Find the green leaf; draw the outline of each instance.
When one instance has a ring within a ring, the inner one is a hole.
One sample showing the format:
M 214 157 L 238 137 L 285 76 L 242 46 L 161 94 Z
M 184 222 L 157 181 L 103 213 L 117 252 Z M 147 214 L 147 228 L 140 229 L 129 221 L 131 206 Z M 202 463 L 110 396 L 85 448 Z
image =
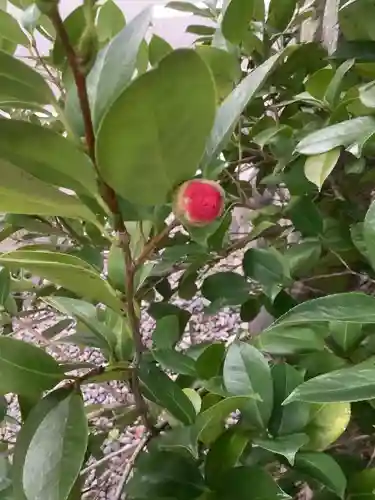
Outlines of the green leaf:
M 223 473 L 236 466 L 248 443 L 249 437 L 244 433 L 234 427 L 225 431 L 212 445 L 207 455 L 205 463 L 205 477 L 208 485 L 214 486 L 217 482 L 217 478 L 221 477 Z
M 121 30 L 110 43 L 99 52 L 94 65 L 87 78 L 87 85 L 94 126 L 97 131 L 104 116 L 121 93 L 130 83 L 136 68 L 138 53 L 151 21 L 151 9 L 145 9 Z M 68 93 L 65 112 L 70 123 L 79 134 L 83 135 L 84 127 L 78 101 L 76 87 L 72 86 Z M 107 75 L 111 75 L 110 80 Z
M 248 404 L 252 397 L 248 395 L 246 396 L 239 396 L 229 397 L 211 406 L 197 416 L 194 426 L 194 431 L 197 440 L 201 441 L 206 444 L 212 443 L 221 434 L 225 419 L 232 413 L 237 410 L 241 410 Z
M 21 267 L 60 286 L 62 286 L 82 297 L 95 302 L 102 302 L 115 310 L 122 311 L 122 304 L 115 292 L 110 286 L 100 275 L 96 269 L 77 257 L 61 253 L 41 250 L 21 250 L 0 254 L 0 263 L 11 269 L 18 269 Z
M 42 76 L 34 70 L 28 65 L 4 51 L 0 49 L 0 65 L 1 69 L 0 82 L 0 104 L 6 104 L 12 107 L 18 107 L 21 103 L 23 107 L 28 108 L 29 106 L 42 105 L 53 103 L 55 99 L 50 88 Z
M 257 466 L 242 466 L 230 469 L 227 473 L 217 479 L 216 489 L 219 500 L 249 500 L 249 494 L 251 494 L 251 500 L 277 500 L 290 499 L 291 497 L 281 490 L 271 475 L 262 468 Z
M 355 59 L 349 59 L 340 65 L 336 71 L 334 76 L 328 86 L 326 90 L 325 96 L 325 100 L 332 106 L 337 106 L 340 97 L 340 93 L 344 78 L 346 74 L 354 65 Z
M 155 34 L 153 34 L 149 44 L 149 59 L 152 66 L 155 66 L 159 64 L 159 62 L 171 52 L 173 51 L 172 46 L 164 39 Z
M 241 78 L 241 68 L 238 60 L 233 53 L 228 52 L 212 46 L 201 45 L 195 48 L 197 52 L 211 69 L 215 82 L 219 101 L 220 101 L 227 97 L 233 89 L 235 85 Z
M 97 19 L 96 26 L 99 42 L 108 42 L 113 38 L 124 28 L 125 24 L 125 20 L 124 15 L 122 11 L 116 4 L 113 0 L 107 0 L 101 7 Z
M 331 173 L 336 165 L 340 156 L 340 148 L 335 148 L 325 153 L 309 156 L 306 160 L 304 168 L 305 175 L 308 180 L 313 183 L 321 190 L 324 182 Z
M 52 500 L 66 500 L 78 476 L 86 451 L 88 439 L 88 426 L 81 394 L 64 389 L 49 394 L 32 410 L 17 439 L 14 457 L 14 485 L 19 499 L 36 500 L 40 498 L 48 498 Z
M 228 271 L 226 272 L 218 272 L 206 278 L 203 283 L 201 290 L 203 296 L 212 302 L 218 299 L 220 299 L 224 301 L 223 305 L 236 305 L 240 304 L 246 300 L 252 287 L 246 280 L 245 278 L 237 273 Z
M 258 446 L 261 448 L 276 454 L 284 456 L 287 460 L 293 467 L 294 463 L 296 454 L 303 445 L 309 441 L 308 435 L 301 433 L 298 434 L 293 434 L 285 436 L 277 437 L 273 439 L 259 438 L 255 438 L 253 441 L 254 445 Z
M 375 269 L 375 202 L 372 202 L 366 214 L 365 219 L 363 225 L 363 236 L 368 258 L 373 268 Z
M 308 380 L 294 389 L 294 391 L 285 399 L 284 404 L 288 404 L 293 401 L 301 401 L 317 403 L 342 402 L 348 402 L 368 400 L 375 398 L 375 368 L 367 365 L 353 367 L 340 369 L 323 374 Z
M 249 25 L 251 21 L 264 21 L 264 4 L 263 0 L 231 0 L 226 9 L 225 10 L 222 21 L 221 28 L 222 33 L 227 40 L 234 44 L 240 44 L 247 34 Z
M 286 211 L 294 225 L 296 230 L 301 232 L 304 236 L 317 236 L 322 234 L 323 230 L 323 218 L 318 208 L 311 198 L 306 196 L 300 196 L 296 197 L 292 197 Z
M 335 322 L 331 322 L 329 326 L 330 330 L 330 335 L 336 344 L 341 347 L 344 352 L 349 352 L 353 348 L 358 345 L 363 338 L 365 333 L 362 333 L 362 324 L 358 323 L 349 323 L 338 321 Z
M 2 422 L 7 412 L 7 401 L 5 397 L 4 396 L 0 396 L 0 423 Z
M 26 46 L 30 45 L 27 37 L 22 30 L 20 26 L 14 17 L 4 10 L 0 9 L 0 28 L 1 36 L 14 43 Z
M 335 493 L 341 498 L 344 498 L 344 495 L 346 487 L 346 479 L 342 470 L 335 460 L 329 455 L 317 452 L 301 452 L 296 455 L 295 467 L 317 480 L 322 484 Z
M 343 321 L 351 323 L 357 323 L 368 324 L 375 323 L 375 298 L 361 293 L 353 292 L 347 293 L 335 294 L 307 301 L 298 305 L 276 320 L 266 331 L 270 331 L 275 328 L 298 324 L 337 321 Z
M 320 330 L 307 326 L 297 326 L 293 326 L 281 327 L 262 332 L 261 334 L 254 339 L 254 345 L 262 351 L 274 355 L 282 356 L 296 354 L 313 351 L 323 351 L 325 347 L 324 336 Z
M 4 336 L 0 336 L 0 393 L 6 394 L 12 392 L 18 394 L 26 394 L 50 389 L 64 379 L 64 373 L 55 360 L 48 354 L 41 349 L 33 345 L 23 341 Z
M 203 152 L 205 143 L 213 122 L 215 110 L 215 91 L 210 71 L 203 61 L 193 50 L 181 49 L 173 52 L 162 60 L 158 67 L 135 80 L 119 97 L 104 118 L 99 131 L 97 143 L 97 157 L 100 171 L 106 181 L 122 196 L 132 202 L 148 205 L 163 203 L 171 189 L 178 183 L 194 175 Z M 199 88 L 199 92 L 191 92 L 191 88 Z M 112 134 L 115 128 L 119 134 Z M 154 112 L 150 116 L 150 108 Z
M 224 359 L 225 353 L 225 347 L 224 343 L 213 342 L 208 344 L 199 355 L 196 359 L 196 371 L 199 377 L 206 380 L 220 375 Z
M 374 82 L 371 82 L 364 85 L 359 88 L 359 97 L 363 105 L 369 108 L 374 108 L 375 106 L 375 86 Z
M 248 344 L 240 342 L 235 342 L 229 348 L 225 359 L 223 371 L 224 384 L 228 392 L 233 395 L 242 395 L 259 396 L 260 400 L 249 401 L 244 410 L 245 421 L 258 428 L 266 428 L 272 411 L 273 399 L 273 384 L 270 369 L 267 361 L 259 351 L 252 346 Z
M 316 239 L 309 240 L 306 240 L 291 246 L 284 252 L 284 257 L 287 261 L 290 272 L 293 277 L 304 276 L 317 264 L 321 255 L 322 249 L 321 243 Z
M 350 40 L 358 40 L 362 41 L 369 40 L 375 40 L 375 29 L 374 22 L 375 10 L 374 5 L 371 0 L 351 0 L 342 3 L 339 12 L 339 22 L 345 39 Z
M 292 19 L 297 5 L 297 0 L 285 0 L 281 2 L 277 0 L 271 0 L 269 6 L 267 22 L 267 25 L 273 29 L 276 33 L 280 33 L 285 30 Z
M 95 216 L 76 196 L 65 194 L 52 186 L 34 177 L 24 170 L 4 160 L 0 160 L 0 166 L 2 175 L 0 181 L 0 212 L 17 214 L 59 216 L 71 218 L 81 218 L 93 222 L 95 221 Z
M 273 435 L 278 436 L 293 434 L 302 432 L 309 420 L 310 416 L 310 405 L 300 402 L 293 402 L 286 406 L 282 406 L 283 402 L 296 387 L 303 383 L 303 375 L 293 367 L 285 363 L 280 363 L 273 366 L 271 372 L 273 378 L 274 390 L 274 406 L 270 421 L 269 428 Z
M 93 305 L 82 300 L 69 298 L 70 297 L 48 297 L 42 300 L 62 313 L 73 317 L 90 331 L 97 341 L 97 345 L 103 350 L 112 353 L 116 344 L 116 337 L 114 329 L 101 322 L 96 319 L 96 309 Z
M 305 155 L 314 155 L 327 152 L 337 147 L 342 146 L 346 147 L 364 138 L 373 133 L 375 126 L 375 120 L 371 117 L 359 117 L 323 128 L 309 134 L 300 141 L 296 147 L 296 151 Z
M 172 9 L 183 12 L 187 12 L 198 16 L 207 17 L 212 17 L 212 15 L 209 9 L 203 9 L 190 2 L 178 1 L 171 1 L 166 4 L 166 8 Z
M 169 451 L 186 455 L 187 453 L 197 460 L 199 456 L 198 449 L 198 445 L 194 438 L 191 426 L 185 427 L 180 426 L 166 432 L 153 440 L 152 446 L 154 446 L 161 451 Z
M 179 321 L 177 315 L 169 315 L 161 318 L 157 320 L 156 326 L 152 336 L 153 347 L 157 349 L 169 349 L 174 347 L 179 340 L 181 336 L 179 326 Z
M 269 296 L 273 301 L 282 288 L 289 276 L 289 271 L 286 264 L 283 260 L 283 256 L 274 248 L 266 249 L 251 248 L 245 252 L 243 260 L 243 267 L 245 275 L 259 282 L 263 287 L 265 293 Z
M 168 316 L 176 316 L 178 320 L 179 331 L 180 337 L 184 332 L 191 315 L 189 311 L 182 309 L 175 305 L 170 303 L 162 302 L 153 302 L 148 309 L 148 313 L 158 322 L 161 318 Z M 160 344 L 158 347 L 162 347 Z M 170 337 L 174 337 L 174 335 Z
M 0 268 L 0 309 L 1 311 L 1 306 L 5 307 L 10 292 L 11 284 L 11 279 L 9 271 L 5 268 Z
M 163 372 L 154 365 L 146 362 L 141 365 L 139 372 L 139 378 L 142 384 L 146 397 L 151 396 L 152 400 L 164 408 L 174 417 L 186 425 L 188 425 L 194 422 L 196 415 L 195 409 L 189 398 L 185 394 L 180 387 Z
M 164 369 L 169 370 L 175 373 L 191 376 L 196 376 L 195 363 L 193 359 L 189 357 L 178 351 L 171 349 L 153 349 L 152 354 L 155 359 Z
M 136 464 L 133 476 L 126 487 L 127 496 L 141 500 L 175 498 L 183 500 L 193 500 L 199 498 L 204 490 L 205 486 L 196 460 L 188 456 L 184 456 L 171 452 L 152 450 L 151 452 L 142 454 Z
M 288 48 L 280 53 L 276 54 L 252 71 L 231 93 L 224 101 L 218 109 L 213 127 L 209 138 L 207 142 L 204 156 L 201 162 L 201 168 L 203 169 L 215 158 L 216 158 L 229 140 L 231 135 L 244 108 L 248 105 L 265 83 L 268 77 L 282 59 L 292 50 Z
M 48 128 L 39 126 L 29 122 L 17 120 L 0 119 L 0 157 L 44 182 L 93 195 L 97 192 L 97 184 L 95 170 L 89 158 L 83 151 L 76 148 L 74 144 Z

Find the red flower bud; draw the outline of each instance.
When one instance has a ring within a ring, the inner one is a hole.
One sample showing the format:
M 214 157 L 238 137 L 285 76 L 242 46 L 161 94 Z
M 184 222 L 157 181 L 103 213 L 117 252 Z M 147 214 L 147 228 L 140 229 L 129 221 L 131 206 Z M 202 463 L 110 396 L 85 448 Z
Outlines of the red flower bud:
M 174 212 L 177 218 L 190 225 L 195 226 L 203 226 L 209 224 L 222 215 L 225 203 L 224 200 L 225 196 L 223 190 L 219 184 L 213 181 L 202 179 L 194 179 L 196 180 L 187 181 L 180 186 L 177 191 L 174 202 Z

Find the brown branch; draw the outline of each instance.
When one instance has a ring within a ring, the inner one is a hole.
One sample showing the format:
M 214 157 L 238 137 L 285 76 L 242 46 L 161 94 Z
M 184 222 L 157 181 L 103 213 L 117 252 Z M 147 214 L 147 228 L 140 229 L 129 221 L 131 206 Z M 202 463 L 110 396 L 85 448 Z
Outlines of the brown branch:
M 138 375 L 138 370 L 144 348 L 139 327 L 139 320 L 136 313 L 134 303 L 134 282 L 135 268 L 130 249 L 130 237 L 121 215 L 115 191 L 102 180 L 96 163 L 95 148 L 95 136 L 86 84 L 86 77 L 80 66 L 80 61 L 75 51 L 70 42 L 69 37 L 61 17 L 57 6 L 48 14 L 65 50 L 69 65 L 72 70 L 84 123 L 86 144 L 88 152 L 98 175 L 101 195 L 109 207 L 113 215 L 114 221 L 114 227 L 121 243 L 124 255 L 126 274 L 125 278 L 126 284 L 126 292 L 127 299 L 126 306 L 135 345 L 135 353 L 134 367 L 132 377 L 132 387 L 135 400 L 137 406 L 147 427 L 152 431 L 152 426 L 148 414 L 148 408 L 141 393 Z
M 115 494 L 113 498 L 115 500 L 119 500 L 121 499 L 124 487 L 132 471 L 134 465 L 138 457 L 143 450 L 147 445 L 150 439 L 150 435 L 146 435 L 148 436 L 143 437 L 134 451 L 133 455 L 132 455 L 127 464 L 122 475 Z
M 153 237 L 144 247 L 140 255 L 134 265 L 137 270 L 147 259 L 151 257 L 152 254 L 162 241 L 171 231 L 173 229 L 179 225 L 179 222 L 175 219 L 168 225 L 158 234 Z
M 64 48 L 67 56 L 68 62 L 73 74 L 84 123 L 86 143 L 90 157 L 96 168 L 95 151 L 95 136 L 92 122 L 85 75 L 81 70 L 79 60 L 70 42 L 69 37 L 57 7 L 49 13 L 49 17 Z

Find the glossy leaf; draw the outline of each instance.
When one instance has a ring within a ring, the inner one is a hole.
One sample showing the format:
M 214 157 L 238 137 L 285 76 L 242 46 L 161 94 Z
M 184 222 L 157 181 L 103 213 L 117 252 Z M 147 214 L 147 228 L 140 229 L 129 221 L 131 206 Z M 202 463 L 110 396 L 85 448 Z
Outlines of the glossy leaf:
M 322 188 L 324 182 L 331 173 L 336 165 L 340 156 L 340 148 L 336 148 L 329 151 L 317 155 L 309 156 L 306 160 L 304 168 L 305 175 L 308 180 L 313 183 L 317 186 L 319 190 Z
M 272 56 L 266 61 L 251 72 L 233 91 L 223 102 L 217 111 L 215 121 L 209 138 L 207 142 L 204 156 L 200 166 L 203 168 L 216 158 L 229 140 L 231 135 L 244 108 L 248 105 L 265 83 L 268 77 L 282 59 L 289 53 L 291 49 L 286 50 Z
M 88 436 L 88 426 L 81 394 L 61 389 L 55 393 L 51 393 L 36 406 L 32 411 L 17 439 L 14 461 L 14 478 L 17 483 L 16 487 L 21 497 L 30 500 L 37 500 L 41 495 L 56 500 L 67 500 L 78 476 L 86 451 Z M 59 439 L 55 439 L 58 434 Z
M 284 252 L 284 257 L 286 260 L 292 276 L 306 275 L 318 262 L 321 255 L 322 249 L 321 243 L 316 239 L 310 239 L 291 246 Z
M 273 435 L 277 436 L 288 435 L 296 433 L 301 433 L 309 421 L 310 415 L 310 406 L 302 402 L 293 402 L 288 405 L 281 406 L 283 402 L 296 387 L 303 383 L 303 375 L 292 366 L 285 363 L 274 364 L 271 371 L 273 379 L 274 389 L 274 405 L 269 427 Z
M 293 467 L 294 463 L 296 454 L 302 446 L 306 444 L 309 440 L 308 435 L 301 433 L 297 434 L 286 435 L 272 439 L 268 438 L 255 438 L 253 443 L 261 448 L 276 454 L 284 456 L 287 460 Z
M 295 388 L 293 392 L 288 396 L 284 403 L 287 404 L 293 401 L 301 401 L 318 403 L 341 402 L 347 402 L 369 400 L 375 398 L 375 368 L 361 365 L 333 371 L 318 376 L 307 381 Z
M 256 395 L 261 399 L 249 401 L 244 410 L 245 421 L 258 428 L 266 428 L 272 411 L 273 399 L 273 384 L 270 369 L 266 360 L 260 352 L 251 345 L 244 343 L 233 343 L 229 348 L 224 363 L 223 374 L 225 387 L 230 394 L 235 395 L 248 395 L 252 396 Z
M 151 38 L 149 45 L 149 59 L 152 66 L 156 66 L 163 58 L 173 51 L 172 46 L 164 39 L 155 34 Z
M 46 297 L 44 302 L 53 307 L 62 313 L 74 318 L 88 329 L 96 339 L 98 347 L 106 351 L 112 352 L 116 343 L 116 338 L 114 329 L 101 322 L 96 319 L 96 309 L 93 305 L 82 300 L 69 298 L 70 297 Z
M 245 275 L 259 282 L 263 287 L 266 294 L 273 300 L 277 295 L 288 278 L 289 272 L 281 254 L 280 255 L 276 249 L 265 249 L 251 248 L 245 252 L 243 260 L 243 267 Z
M 145 36 L 151 21 L 151 9 L 145 9 L 121 30 L 111 42 L 99 52 L 94 65 L 87 78 L 88 91 L 95 129 L 98 129 L 103 117 L 120 94 L 130 83 L 136 69 L 137 59 L 141 43 Z M 76 90 L 74 86 L 69 90 L 66 106 L 66 115 L 76 131 L 82 135 L 84 130 L 82 116 L 79 111 L 78 99 Z
M 118 311 L 122 311 L 122 305 L 115 292 L 106 281 L 103 280 L 97 270 L 88 264 L 80 258 L 60 253 L 41 250 L 21 250 L 0 254 L 0 264 L 13 269 L 24 268 L 36 275 L 44 278 L 71 291 L 84 298 L 97 302 L 101 302 Z
M 0 211 L 4 213 L 57 216 L 72 218 L 81 218 L 92 222 L 95 221 L 95 216 L 76 196 L 66 194 L 46 183 L 29 174 L 29 173 L 7 161 L 0 159 L 0 166 L 2 174 L 0 181 Z
M 73 143 L 49 129 L 25 121 L 17 120 L 0 119 L 0 157 L 44 182 L 93 195 L 97 192 L 96 176 L 94 168 L 87 155 L 76 147 Z
M 231 53 L 213 46 L 201 45 L 195 48 L 197 52 L 211 69 L 215 82 L 219 103 L 228 96 L 240 79 L 241 75 L 241 69 L 237 58 Z
M 150 396 L 153 400 L 164 408 L 174 417 L 186 425 L 188 425 L 194 422 L 196 415 L 195 409 L 190 400 L 184 393 L 180 387 L 155 365 L 148 363 L 143 363 L 139 372 L 139 377 L 144 389 L 146 397 Z
M 301 232 L 304 236 L 317 236 L 322 234 L 323 230 L 323 219 L 319 210 L 310 197 L 304 196 L 292 197 L 287 209 L 287 213 L 294 225 L 296 230 Z
M 14 17 L 4 10 L 0 9 L 0 28 L 1 36 L 12 42 L 23 45 L 28 46 L 29 42 L 27 37 L 22 30 L 20 26 Z
M 280 327 L 263 332 L 254 339 L 254 345 L 262 351 L 274 355 L 288 355 L 314 351 L 322 351 L 325 347 L 324 336 L 320 330 L 307 326 L 298 326 L 294 325 L 292 326 Z
M 218 343 L 212 342 L 207 345 L 199 355 L 196 359 L 196 370 L 199 377 L 206 380 L 220 375 L 225 355 L 225 345 L 222 343 Z
M 271 475 L 262 468 L 258 466 L 242 466 L 230 469 L 227 473 L 222 476 L 217 478 L 217 484 L 215 489 L 220 500 L 249 500 L 249 492 L 251 492 L 251 500 L 259 500 L 290 499 L 291 497 L 281 490 Z
M 349 293 L 334 294 L 304 302 L 298 305 L 276 320 L 276 321 L 267 331 L 280 326 L 293 325 L 314 322 L 344 321 L 350 323 L 355 323 L 370 324 L 375 322 L 375 314 L 374 310 L 375 302 L 374 298 L 358 292 L 353 292 Z
M 201 441 L 206 444 L 212 443 L 221 433 L 224 426 L 224 421 L 229 415 L 237 410 L 242 410 L 249 402 L 253 396 L 246 395 L 248 396 L 235 396 L 224 399 L 206 409 L 197 416 L 193 429 L 197 440 Z
M 179 1 L 171 1 L 166 4 L 167 8 L 176 10 L 182 12 L 186 12 L 197 15 L 198 16 L 208 17 L 212 17 L 212 15 L 208 9 L 203 9 L 191 2 Z
M 171 496 L 187 500 L 193 500 L 199 497 L 203 493 L 205 485 L 196 460 L 191 457 L 179 455 L 171 452 L 152 450 L 151 452 L 142 454 L 137 462 L 134 473 L 125 490 L 129 497 L 141 500 L 147 500 L 151 498 L 158 499 L 163 499 Z
M 375 202 L 372 202 L 366 214 L 363 225 L 363 236 L 364 242 L 366 249 L 366 253 L 373 268 L 375 268 Z
M 330 335 L 336 344 L 342 348 L 344 352 L 348 352 L 354 347 L 358 345 L 365 335 L 362 331 L 362 324 L 358 323 L 348 323 L 339 321 L 330 323 Z
M 294 13 L 298 3 L 297 0 L 287 0 L 280 2 L 277 0 L 271 0 L 268 11 L 267 25 L 271 27 L 277 34 L 285 30 L 292 19 Z
M 301 452 L 296 455 L 295 467 L 317 480 L 324 485 L 330 490 L 337 494 L 340 498 L 344 498 L 344 495 L 346 487 L 346 479 L 342 470 L 336 461 L 329 455 L 323 453 L 313 452 Z
M 263 0 L 231 0 L 225 10 L 222 21 L 221 28 L 222 33 L 227 40 L 234 44 L 239 44 L 245 38 L 249 25 L 251 21 L 263 21 L 264 15 L 264 4 Z
M 116 3 L 112 0 L 107 0 L 104 4 L 100 9 L 97 19 L 96 26 L 98 37 L 100 42 L 107 42 L 113 38 L 124 28 L 125 24 L 125 20 L 124 15 L 122 11 Z
M 194 51 L 186 49 L 180 49 L 165 57 L 157 68 L 143 75 L 121 94 L 105 117 L 99 131 L 97 146 L 99 169 L 105 180 L 120 194 L 130 201 L 147 205 L 163 203 L 171 189 L 179 182 L 194 175 L 213 121 L 215 108 L 215 97 L 213 81 L 208 68 Z M 199 92 L 192 93 L 190 88 L 199 88 Z M 114 127 L 119 133 L 115 135 L 111 132 Z M 143 131 L 142 135 L 137 134 L 140 126 Z M 154 110 L 151 120 L 149 113 L 150 109 Z
M 314 155 L 324 153 L 340 146 L 348 146 L 362 138 L 366 137 L 373 132 L 375 125 L 375 120 L 370 117 L 359 117 L 323 128 L 311 133 L 302 139 L 298 144 L 296 149 L 299 153 L 307 155 Z
M 152 339 L 153 345 L 156 349 L 166 349 L 173 348 L 180 338 L 180 333 L 178 317 L 174 315 L 169 315 L 171 316 L 166 316 L 159 319 L 157 321 L 156 327 L 152 335 Z
M 203 296 L 212 302 L 218 299 L 224 301 L 225 305 L 239 305 L 247 299 L 252 286 L 250 285 L 243 276 L 237 273 L 229 271 L 225 272 L 219 272 L 207 277 L 204 281 L 201 290 Z
M 169 370 L 175 373 L 196 377 L 195 363 L 193 359 L 186 355 L 178 351 L 171 349 L 154 349 L 152 353 L 155 359 L 164 369 Z
M 37 392 L 50 389 L 60 382 L 64 377 L 64 373 L 55 360 L 47 353 L 34 345 L 6 336 L 0 336 L 0 393 L 5 394 L 12 392 L 18 394 L 28 394 L 32 392 Z
M 237 465 L 249 441 L 248 436 L 235 427 L 225 431 L 212 445 L 207 455 L 205 463 L 205 477 L 208 484 L 213 486 L 217 483 L 217 479 L 224 473 Z
M 1 306 L 5 307 L 6 305 L 11 288 L 11 279 L 9 271 L 5 268 L 0 268 L 0 309 L 1 311 Z
M 14 107 L 18 107 L 22 104 L 24 108 L 32 107 L 36 105 L 43 105 L 54 102 L 54 98 L 50 88 L 42 76 L 34 70 L 28 65 L 4 51 L 0 49 L 0 67 L 2 68 L 0 78 L 0 104 L 6 104 Z
M 325 96 L 325 100 L 332 106 L 336 106 L 338 104 L 343 83 L 344 77 L 350 70 L 353 66 L 355 61 L 354 59 L 349 59 L 340 65 L 336 71 L 326 90 Z

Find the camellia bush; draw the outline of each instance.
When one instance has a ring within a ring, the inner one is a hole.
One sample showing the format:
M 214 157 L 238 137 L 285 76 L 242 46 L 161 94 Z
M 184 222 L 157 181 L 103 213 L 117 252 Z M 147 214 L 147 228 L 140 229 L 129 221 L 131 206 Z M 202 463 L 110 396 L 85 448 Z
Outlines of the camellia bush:
M 340 35 L 336 51 L 329 55 L 320 42 L 301 42 L 301 24 L 315 15 L 314 7 L 292 0 L 230 0 L 220 8 L 215 0 L 206 0 L 204 8 L 187 2 L 170 2 L 169 7 L 201 16 L 201 24 L 187 27 L 198 38 L 191 48 L 174 49 L 152 31 L 152 10 L 145 10 L 127 24 L 117 2 L 86 0 L 63 21 L 57 0 L 0 2 L 0 177 L 1 245 L 6 251 L 0 254 L 0 420 L 6 425 L 12 417 L 7 406 L 11 396 L 19 405 L 20 428 L 15 441 L 0 441 L 0 500 L 74 500 L 87 497 L 87 477 L 98 467 L 109 467 L 101 445 L 109 434 L 96 425 L 95 416 L 106 415 L 119 432 L 138 422 L 143 433 L 123 468 L 114 499 L 146 500 L 269 500 L 285 498 L 350 499 L 375 498 L 374 428 L 375 422 L 375 202 L 375 8 L 373 0 L 342 1 L 339 12 Z M 183 343 L 184 334 L 195 329 L 187 304 L 197 296 L 203 297 L 207 317 L 228 309 L 242 317 L 234 338 L 226 342 Z M 85 404 L 81 392 L 87 385 L 114 381 L 128 387 L 130 400 L 113 406 Z M 47 341 L 31 343 L 17 335 L 18 319 L 53 311 L 55 323 L 40 334 Z M 54 356 L 51 347 L 61 343 L 98 349 L 105 362 L 96 364 Z M 146 316 L 156 320 L 151 340 L 143 335 Z M 48 56 L 41 55 L 37 41 L 42 35 L 52 47 Z M 251 230 L 234 229 L 233 221 L 241 213 Z M 240 266 L 225 266 L 232 254 L 241 257 Z M 254 328 L 265 315 L 274 319 L 262 328 Z M 22 56 L 13 54 L 18 46 L 23 46 Z M 71 323 L 75 333 L 65 333 Z

